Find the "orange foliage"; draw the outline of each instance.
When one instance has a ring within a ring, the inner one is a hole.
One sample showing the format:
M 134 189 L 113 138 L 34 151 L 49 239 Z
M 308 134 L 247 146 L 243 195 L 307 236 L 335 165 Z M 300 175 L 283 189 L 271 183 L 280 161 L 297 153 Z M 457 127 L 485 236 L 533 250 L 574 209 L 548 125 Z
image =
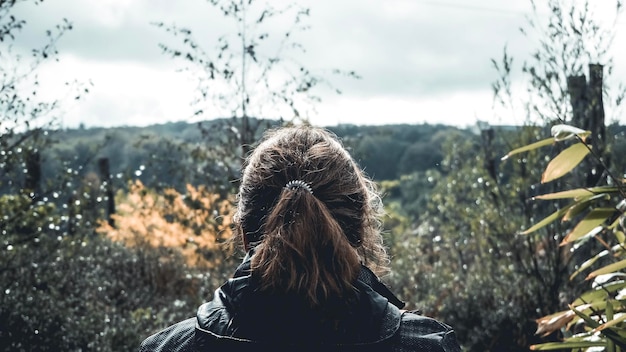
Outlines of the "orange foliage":
M 212 268 L 222 263 L 232 250 L 223 244 L 231 235 L 231 221 L 233 209 L 232 201 L 211 193 L 203 186 L 196 188 L 188 184 L 185 196 L 172 189 L 167 189 L 161 194 L 148 189 L 138 180 L 131 184 L 127 194 L 120 193 L 116 196 L 117 214 L 113 215 L 115 226 L 111 227 L 106 221 L 101 221 L 97 231 L 116 241 L 122 242 L 129 246 L 146 246 L 154 248 L 164 248 L 177 250 L 181 252 L 190 266 Z

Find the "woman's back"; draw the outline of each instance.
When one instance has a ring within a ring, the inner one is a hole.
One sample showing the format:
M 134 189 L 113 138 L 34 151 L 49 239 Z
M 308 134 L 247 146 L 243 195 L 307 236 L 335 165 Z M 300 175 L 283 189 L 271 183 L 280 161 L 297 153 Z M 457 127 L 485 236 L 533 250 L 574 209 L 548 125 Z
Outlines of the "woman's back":
M 150 337 L 143 343 L 140 351 L 171 351 L 176 352 L 199 351 L 370 351 L 460 351 L 453 332 L 451 328 L 434 320 L 409 312 L 402 311 L 396 306 L 402 304 L 376 277 L 373 273 L 364 267 L 354 287 L 360 291 L 351 302 L 312 309 L 301 297 L 291 296 L 270 295 L 258 290 L 251 275 L 244 275 L 249 262 L 244 261 L 237 274 L 217 291 L 213 300 L 202 305 L 198 310 L 196 318 L 186 320 Z

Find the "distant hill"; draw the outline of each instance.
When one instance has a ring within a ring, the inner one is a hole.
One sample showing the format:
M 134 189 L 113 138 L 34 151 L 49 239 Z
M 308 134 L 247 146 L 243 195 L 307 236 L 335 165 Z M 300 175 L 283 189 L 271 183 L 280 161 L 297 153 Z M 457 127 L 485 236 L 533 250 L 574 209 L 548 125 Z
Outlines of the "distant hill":
M 108 159 L 110 173 L 117 188 L 126 186 L 128 180 L 137 179 L 152 187 L 173 187 L 182 190 L 186 183 L 197 184 L 220 184 L 227 188 L 238 175 L 238 167 L 242 160 L 238 155 L 239 147 L 233 144 L 233 138 L 237 132 L 230 119 L 217 119 L 198 123 L 176 122 L 140 127 L 88 128 L 67 129 L 49 132 L 54 143 L 43 151 L 41 159 L 42 179 L 44 183 L 53 181 L 66 172 L 91 180 L 99 178 L 98 160 L 102 158 Z M 439 167 L 443 156 L 441 146 L 447 135 L 454 131 L 470 136 L 472 132 L 451 126 L 423 124 L 417 125 L 402 124 L 375 126 L 343 125 L 334 126 L 328 128 L 338 135 L 360 165 L 375 179 L 395 179 L 403 174 Z M 257 132 L 258 139 L 267 128 L 279 126 L 279 121 L 262 121 Z

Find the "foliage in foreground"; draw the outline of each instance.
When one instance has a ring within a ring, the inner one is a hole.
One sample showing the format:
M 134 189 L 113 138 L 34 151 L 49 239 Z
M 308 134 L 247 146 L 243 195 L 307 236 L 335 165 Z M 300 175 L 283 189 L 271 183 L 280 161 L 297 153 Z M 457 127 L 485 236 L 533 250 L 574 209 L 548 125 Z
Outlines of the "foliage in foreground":
M 570 349 L 574 351 L 621 351 L 626 349 L 626 248 L 625 222 L 626 198 L 625 180 L 608 172 L 608 184 L 600 186 L 569 189 L 537 196 L 536 200 L 568 200 L 567 204 L 523 232 L 528 235 L 556 221 L 567 222 L 573 225 L 560 244 L 573 252 L 582 251 L 595 243 L 599 243 L 601 249 L 584 260 L 570 276 L 571 280 L 586 272 L 586 280 L 591 283 L 591 289 L 582 294 L 569 304 L 569 309 L 545 316 L 537 320 L 537 333 L 545 336 L 559 330 L 563 335 L 562 341 L 532 345 L 532 350 L 547 350 Z M 552 159 L 543 172 L 542 183 L 549 182 L 564 176 L 569 173 L 589 155 L 593 156 L 601 165 L 605 166 L 603 160 L 595 154 L 588 141 L 589 132 L 566 125 L 557 125 L 552 128 L 552 137 L 530 145 L 513 150 L 507 156 L 528 151 L 547 145 L 573 142 L 558 155 Z
M 3 284 L 3 290 L 0 294 L 0 351 L 26 350 L 53 351 L 87 350 L 92 351 L 122 351 L 135 350 L 144 337 L 172 323 L 192 316 L 198 305 L 209 297 L 217 284 L 221 283 L 220 267 L 230 272 L 229 261 L 221 261 L 223 251 L 217 249 L 218 236 L 209 229 L 228 225 L 215 222 L 217 211 L 226 210 L 227 203 L 206 195 L 206 191 L 190 188 L 186 196 L 172 191 L 158 198 L 160 202 L 148 202 L 154 193 L 137 185 L 133 189 L 138 193 L 129 195 L 125 204 L 133 204 L 138 207 L 115 217 L 121 226 L 139 218 L 146 221 L 139 232 L 137 226 L 128 226 L 126 234 L 105 224 L 99 230 L 118 240 L 145 236 L 143 240 L 128 246 L 96 233 L 85 223 L 71 234 L 66 231 L 70 217 L 80 217 L 85 211 L 72 212 L 51 202 L 32 203 L 32 199 L 25 195 L 5 195 L 0 197 L 0 230 L 3 236 L 2 254 L 0 258 L 0 280 Z M 200 227 L 208 242 L 193 247 L 203 251 L 181 251 L 161 243 L 149 243 L 150 234 L 168 230 L 173 226 L 181 231 L 179 236 L 189 235 Z M 188 264 L 198 265 L 198 253 L 203 253 L 203 265 L 213 267 L 210 272 Z M 140 215 L 150 216 L 150 221 Z
M 540 235 L 521 239 L 510 235 L 527 226 L 529 214 L 541 214 L 546 211 L 527 201 L 533 191 L 532 179 L 539 175 L 527 165 L 544 160 L 542 156 L 534 152 L 509 164 L 497 164 L 496 154 L 500 150 L 507 148 L 506 141 L 535 141 L 542 128 L 525 127 L 513 131 L 489 129 L 477 136 L 462 137 L 452 133 L 444 144 L 444 158 L 440 172 L 431 171 L 419 176 L 426 185 L 420 188 L 427 192 L 425 204 L 416 218 L 416 224 L 401 232 L 392 233 L 390 245 L 393 257 L 390 283 L 401 291 L 402 298 L 414 303 L 427 315 L 436 317 L 452 325 L 464 347 L 469 351 L 503 350 L 526 351 L 528 344 L 540 341 L 534 335 L 533 318 L 550 312 L 559 307 L 559 295 L 568 293 L 571 289 L 560 273 L 567 272 L 569 256 L 566 250 L 554 244 L 553 238 L 560 231 L 557 227 L 543 229 Z M 407 180 L 399 187 L 403 193 L 413 194 L 416 188 Z

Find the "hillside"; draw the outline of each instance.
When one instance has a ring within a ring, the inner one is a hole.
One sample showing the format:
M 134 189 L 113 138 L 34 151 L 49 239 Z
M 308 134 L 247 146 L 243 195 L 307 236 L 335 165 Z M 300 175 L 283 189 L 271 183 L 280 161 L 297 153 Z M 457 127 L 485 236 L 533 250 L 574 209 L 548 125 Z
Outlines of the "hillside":
M 125 187 L 129 180 L 138 179 L 150 187 L 173 187 L 182 191 L 185 184 L 220 184 L 226 188 L 230 181 L 237 178 L 241 157 L 235 138 L 236 131 L 228 118 L 197 123 L 178 122 L 142 127 L 89 128 L 50 131 L 51 145 L 44 149 L 41 158 L 41 177 L 44 184 L 67 172 L 87 178 L 99 177 L 98 160 L 104 158 L 108 159 L 109 168 L 115 187 Z M 452 130 L 469 135 L 468 131 L 449 126 L 421 124 L 417 125 L 395 125 L 373 126 L 341 125 L 329 128 L 339 136 L 361 166 L 375 179 L 396 179 L 402 174 L 439 167 L 442 157 L 441 144 Z M 258 139 L 264 130 L 277 125 L 276 120 L 262 124 L 257 134 Z

